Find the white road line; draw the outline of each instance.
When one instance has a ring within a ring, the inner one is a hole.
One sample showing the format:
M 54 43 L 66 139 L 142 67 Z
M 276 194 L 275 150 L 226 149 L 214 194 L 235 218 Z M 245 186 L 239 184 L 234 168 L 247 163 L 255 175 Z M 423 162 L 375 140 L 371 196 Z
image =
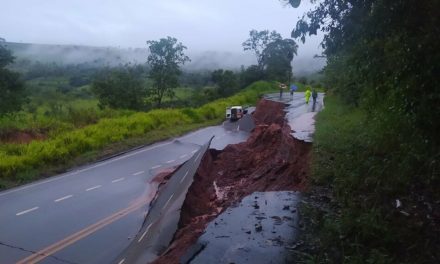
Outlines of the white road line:
M 138 242 L 138 243 L 142 241 L 142 240 L 148 232 L 151 226 L 152 226 L 152 222 L 146 229 L 146 230 L 139 239 Z
M 120 178 L 110 181 L 113 183 L 115 183 L 121 181 L 125 179 L 124 177 Z
M 135 176 L 139 175 L 143 173 L 144 173 L 144 171 L 140 171 L 132 174 Z
M 160 167 L 161 167 L 161 165 L 157 165 L 150 168 L 152 169 L 156 169 Z
M 164 209 L 165 209 L 170 201 L 174 195 L 174 192 L 169 198 L 163 208 Z
M 191 153 L 193 154 L 197 152 L 197 150 L 193 150 Z
M 179 158 L 183 159 L 184 158 L 189 154 L 183 154 L 185 155 L 181 155 Z
M 55 200 L 53 201 L 55 202 L 59 202 L 70 198 L 74 196 L 72 195 L 68 195 L 63 197 L 62 197 Z
M 155 146 L 146 148 L 111 159 L 95 165 L 63 175 L 62 176 L 54 177 L 50 179 L 27 185 L 6 191 L 0 193 L 0 197 L 8 194 L 11 193 L 23 190 L 43 184 L 55 181 L 74 175 L 90 170 L 96 168 L 109 164 L 113 162 L 121 160 L 141 153 L 161 147 L 172 144 L 174 142 L 169 142 L 161 144 Z
M 175 162 L 175 160 L 170 160 L 166 162 L 167 164 Z
M 36 210 L 40 208 L 38 207 L 34 207 L 23 211 L 16 214 L 16 216 L 19 216 L 30 212 Z
M 196 163 L 198 158 L 199 158 L 200 154 L 200 152 L 199 152 L 194 161 L 194 163 Z
M 100 188 L 101 187 L 103 186 L 101 185 L 96 185 L 98 186 L 94 186 L 90 188 L 86 189 L 86 191 L 89 191 Z
M 184 136 L 177 138 L 181 140 L 187 137 L 193 136 L 199 133 L 204 132 L 208 130 L 214 128 L 212 127 L 206 127 L 208 128 L 204 128 L 199 130 L 195 132 L 190 133 Z
M 122 260 L 117 263 L 119 264 L 123 264 L 125 261 L 125 259 L 122 259 Z
M 188 170 L 182 178 L 180 182 L 181 183 L 182 183 L 188 174 L 189 171 Z

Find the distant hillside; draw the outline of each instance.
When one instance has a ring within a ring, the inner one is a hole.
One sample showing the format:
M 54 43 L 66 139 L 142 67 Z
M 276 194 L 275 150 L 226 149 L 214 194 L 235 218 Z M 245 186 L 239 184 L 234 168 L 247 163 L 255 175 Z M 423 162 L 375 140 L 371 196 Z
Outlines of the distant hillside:
M 112 47 L 97 47 L 73 45 L 34 44 L 6 42 L 6 46 L 13 51 L 14 56 L 19 60 L 25 60 L 38 61 L 44 63 L 73 64 L 87 63 L 96 64 L 96 66 L 114 66 L 131 62 L 137 64 L 146 62 L 147 53 L 146 49 L 137 48 L 135 49 L 124 49 Z
M 97 67 L 112 66 L 129 63 L 136 64 L 142 64 L 146 62 L 148 54 L 147 48 L 128 48 L 106 47 L 98 47 L 75 45 L 30 44 L 24 43 L 6 42 L 6 46 L 11 49 L 17 60 L 22 60 L 38 61 L 43 63 L 74 64 L 88 63 Z M 255 59 L 253 55 L 247 52 L 240 53 L 211 51 L 197 52 L 191 52 L 189 49 L 188 54 L 191 58 L 191 62 L 184 66 L 186 70 L 209 70 L 221 68 L 230 69 L 239 69 L 242 65 L 247 66 L 255 63 Z M 296 75 L 306 75 L 320 70 L 325 64 L 325 60 L 321 59 L 315 59 L 304 57 L 295 57 L 293 63 L 293 70 Z

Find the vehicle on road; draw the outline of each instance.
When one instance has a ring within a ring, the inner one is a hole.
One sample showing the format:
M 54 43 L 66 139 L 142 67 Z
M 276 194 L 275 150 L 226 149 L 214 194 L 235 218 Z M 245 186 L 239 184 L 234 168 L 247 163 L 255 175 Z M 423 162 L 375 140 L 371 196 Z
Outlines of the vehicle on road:
M 243 117 L 244 114 L 247 114 L 247 107 L 243 108 L 242 106 L 233 106 L 231 107 L 227 107 L 226 110 L 226 119 L 228 119 L 231 121 L 235 121 Z

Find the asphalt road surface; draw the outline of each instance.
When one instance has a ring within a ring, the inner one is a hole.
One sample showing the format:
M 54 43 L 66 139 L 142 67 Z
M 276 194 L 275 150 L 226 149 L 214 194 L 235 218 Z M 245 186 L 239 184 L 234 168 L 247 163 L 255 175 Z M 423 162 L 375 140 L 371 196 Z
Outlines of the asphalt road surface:
M 148 183 L 161 169 L 178 165 L 192 158 L 198 162 L 200 161 L 201 149 L 214 136 L 210 148 L 223 149 L 226 145 L 245 141 L 249 135 L 249 123 L 244 119 L 233 123 L 226 122 L 221 125 L 205 128 L 178 138 L 135 150 L 107 160 L 79 168 L 54 177 L 0 193 L 0 263 L 109 263 L 120 258 L 127 248 L 149 229 L 144 223 L 150 200 L 146 199 L 152 191 Z M 173 189 L 166 192 L 171 194 L 165 200 L 159 202 L 171 210 L 179 210 L 177 200 L 181 199 L 181 193 L 173 195 Z M 300 107 L 300 99 L 298 95 L 291 99 L 285 98 L 286 102 L 297 101 Z M 303 107 L 299 112 L 310 111 Z M 148 231 L 145 236 L 148 242 Z
M 298 225 L 299 219 L 297 210 L 297 206 L 300 199 L 299 194 L 295 192 L 281 191 L 277 192 L 256 192 L 243 198 L 240 203 L 228 208 L 208 225 L 204 233 L 182 259 L 182 263 L 201 264 L 209 263 L 214 264 L 232 263 L 249 264 L 294 263 L 291 258 L 289 262 L 286 248 L 294 245 L 297 235 L 299 229 Z
M 150 263 L 168 247 L 178 227 L 178 223 L 180 218 L 180 211 L 189 189 L 193 181 L 193 177 L 198 168 L 204 154 L 209 147 L 210 143 L 208 142 L 187 162 L 177 170 L 166 184 L 159 192 L 156 200 L 152 203 L 147 216 L 140 231 L 127 249 L 116 259 L 114 263 L 121 264 L 125 263 L 136 264 L 141 264 Z
M 211 144 L 212 148 L 222 149 L 229 144 L 241 142 L 247 139 L 249 133 L 238 129 L 239 122 L 227 124 L 205 128 L 176 139 L 159 143 L 132 151 L 116 157 L 71 171 L 54 177 L 0 193 L 0 263 L 110 263 L 131 243 L 139 232 L 145 217 L 149 204 L 144 202 L 150 191 L 149 181 L 161 169 L 181 164 L 197 154 L 203 144 L 207 143 L 211 137 L 215 136 Z

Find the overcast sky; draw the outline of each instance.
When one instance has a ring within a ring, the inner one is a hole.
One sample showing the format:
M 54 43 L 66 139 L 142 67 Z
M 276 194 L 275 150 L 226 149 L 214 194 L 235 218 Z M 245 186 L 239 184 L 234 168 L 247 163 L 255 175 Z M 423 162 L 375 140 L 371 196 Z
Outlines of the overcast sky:
M 309 0 L 296 9 L 284 5 L 278 0 L 1 0 L 0 19 L 0 37 L 12 42 L 91 45 L 96 46 L 139 47 L 146 47 L 146 40 L 156 40 L 162 37 L 171 36 L 175 37 L 188 47 L 189 52 L 213 50 L 222 51 L 242 52 L 241 44 L 247 37 L 251 29 L 261 30 L 266 29 L 278 31 L 284 37 L 290 37 L 290 33 L 299 17 L 310 8 Z M 299 55 L 312 55 L 321 52 L 317 49 L 322 36 L 308 40 L 304 46 L 300 44 Z

